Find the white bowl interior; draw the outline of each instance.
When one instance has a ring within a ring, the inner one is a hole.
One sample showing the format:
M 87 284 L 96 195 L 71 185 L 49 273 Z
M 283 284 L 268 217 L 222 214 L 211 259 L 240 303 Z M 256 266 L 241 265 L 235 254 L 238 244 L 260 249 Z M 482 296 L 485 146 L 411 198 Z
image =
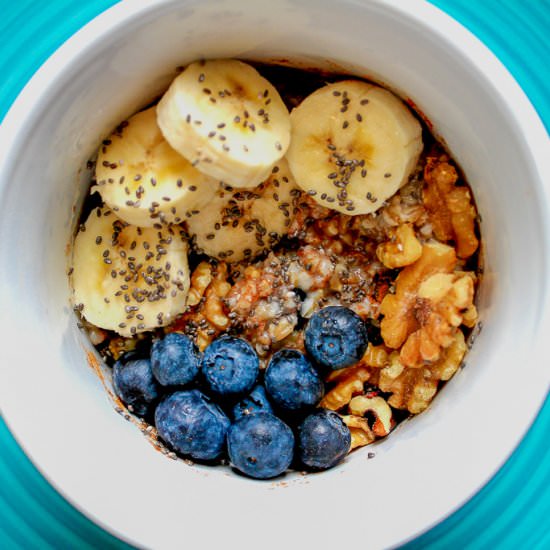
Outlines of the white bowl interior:
M 0 392 L 5 417 L 29 455 L 62 492 L 95 520 L 129 540 L 157 548 L 207 536 L 213 545 L 236 540 L 242 522 L 253 536 L 268 536 L 268 546 L 287 543 L 296 529 L 308 529 L 308 540 L 317 547 L 341 547 L 357 542 L 357 526 L 369 526 L 370 547 L 393 545 L 430 526 L 471 496 L 509 455 L 534 417 L 547 390 L 550 377 L 537 353 L 548 310 L 548 198 L 542 184 L 541 165 L 533 153 L 532 136 L 544 136 L 521 93 L 497 62 L 460 27 L 428 5 L 414 3 L 399 8 L 388 3 L 320 0 L 282 1 L 124 2 L 84 29 L 52 59 L 30 85 L 5 121 L 2 137 L 1 191 L 0 244 L 3 361 Z M 191 467 L 160 456 L 133 425 L 116 415 L 96 374 L 87 366 L 86 353 L 93 349 L 77 328 L 68 301 L 67 248 L 87 185 L 86 163 L 106 135 L 119 122 L 163 91 L 179 66 L 195 59 L 221 56 L 261 60 L 292 60 L 311 66 L 335 68 L 379 80 L 415 102 L 447 144 L 469 179 L 481 213 L 486 265 L 480 301 L 483 328 L 466 360 L 466 367 L 450 381 L 427 412 L 406 423 L 385 441 L 351 455 L 340 467 L 322 474 L 289 476 L 278 482 L 254 482 L 221 468 Z M 335 528 L 335 506 L 351 525 Z M 367 460 L 368 451 L 376 451 L 376 458 Z M 277 517 L 282 528 L 273 529 Z M 326 522 L 334 528 L 318 528 Z

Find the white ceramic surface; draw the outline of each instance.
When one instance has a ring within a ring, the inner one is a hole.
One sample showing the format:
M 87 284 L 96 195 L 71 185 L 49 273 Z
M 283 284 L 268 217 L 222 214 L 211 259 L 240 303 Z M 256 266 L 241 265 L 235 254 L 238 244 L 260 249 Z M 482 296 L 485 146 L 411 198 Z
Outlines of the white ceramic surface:
M 547 134 L 521 90 L 495 58 L 463 28 L 435 8 L 423 2 L 300 0 L 203 0 L 157 1 L 133 0 L 116 5 L 77 33 L 49 60 L 26 87 L 7 116 L 0 131 L 0 264 L 1 344 L 0 395 L 2 411 L 13 433 L 40 470 L 71 502 L 104 527 L 132 542 L 154 548 L 195 547 L 248 548 L 252 542 L 268 549 L 306 543 L 310 548 L 383 547 L 399 543 L 432 526 L 474 494 L 510 455 L 535 416 L 549 387 L 550 371 L 543 347 L 550 333 L 550 242 L 549 215 L 550 153 Z M 483 220 L 486 274 L 479 302 L 484 327 L 467 359 L 466 367 L 453 378 L 426 413 L 403 425 L 385 441 L 350 456 L 342 465 L 326 473 L 261 482 L 246 479 L 221 468 L 191 467 L 156 453 L 135 427 L 115 414 L 95 373 L 87 365 L 85 351 L 91 348 L 77 328 L 68 303 L 67 247 L 86 184 L 84 165 L 110 128 L 163 91 L 177 66 L 197 58 L 220 56 L 254 59 L 292 59 L 303 63 L 338 67 L 381 80 L 415 101 L 446 141 L 470 180 Z M 367 451 L 376 451 L 375 459 L 367 459 Z

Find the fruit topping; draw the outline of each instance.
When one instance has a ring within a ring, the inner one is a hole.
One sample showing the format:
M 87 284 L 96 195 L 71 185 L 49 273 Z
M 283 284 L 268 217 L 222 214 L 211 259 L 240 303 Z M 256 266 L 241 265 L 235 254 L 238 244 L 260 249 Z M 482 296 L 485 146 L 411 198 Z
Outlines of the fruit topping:
M 108 139 L 104 140 L 99 152 L 96 167 L 96 184 L 91 191 L 98 191 L 106 204 L 116 212 L 117 216 L 128 223 L 143 227 L 155 227 L 166 224 L 178 224 L 199 213 L 202 206 L 206 205 L 213 196 L 218 186 L 217 180 L 202 174 L 168 144 L 162 135 L 156 121 L 156 109 L 153 107 L 136 114 L 122 123 Z
M 330 468 L 334 466 L 344 458 L 348 452 L 351 444 L 350 430 L 338 414 L 326 409 L 320 409 L 306 417 L 298 429 L 298 450 L 299 458 L 304 465 L 317 470 Z
M 238 60 L 221 59 L 191 63 L 172 83 L 157 106 L 157 120 L 166 140 L 182 155 L 201 171 L 233 186 L 242 188 L 255 187 L 268 176 L 273 165 L 284 156 L 290 141 L 290 120 L 288 111 L 276 89 L 251 66 Z
M 266 394 L 264 387 L 260 385 L 256 385 L 253 389 L 251 393 L 236 404 L 233 408 L 233 416 L 235 421 L 244 416 L 259 412 L 264 412 L 273 413 L 273 409 Z
M 270 413 L 262 412 L 242 417 L 232 425 L 229 430 L 227 440 L 229 457 L 233 466 L 243 473 L 251 477 L 261 479 L 271 478 L 280 475 L 289 467 L 293 458 L 294 444 L 294 436 L 291 429 L 282 421 Z
M 145 358 L 126 358 L 123 356 L 114 364 L 113 371 L 113 385 L 116 394 L 129 410 L 137 416 L 143 417 L 150 413 L 160 394 L 160 388 L 152 373 L 151 364 L 150 360 Z
M 73 250 L 72 279 L 75 306 L 87 321 L 99 327 L 115 331 L 120 335 L 128 337 L 170 324 L 186 309 L 186 300 L 189 287 L 188 246 L 177 227 L 170 226 L 159 229 L 133 226 L 117 218 L 111 209 L 105 207 L 94 209 L 80 228 L 75 240 Z
M 282 409 L 290 411 L 296 411 L 316 405 L 322 397 L 324 392 L 324 385 L 319 375 L 307 357 L 298 351 L 291 349 L 284 349 L 275 353 L 271 359 L 265 373 L 265 387 L 273 402 Z
M 359 361 L 367 349 L 368 341 L 367 330 L 365 324 L 359 316 L 350 309 L 340 306 L 329 306 L 318 311 L 311 317 L 305 331 L 305 345 L 308 352 L 319 365 L 335 370 L 354 364 Z
M 222 410 L 206 396 L 197 389 L 175 392 L 161 401 L 155 412 L 155 423 L 159 435 L 168 445 L 178 452 L 198 460 L 213 460 L 219 458 L 224 449 L 227 430 L 230 425 L 230 421 Z
M 254 387 L 259 371 L 259 358 L 249 343 L 242 339 L 229 336 L 223 336 L 208 346 L 204 352 L 202 364 L 202 371 L 207 387 L 214 395 L 230 398 L 246 394 Z
M 176 332 L 167 334 L 164 338 L 154 342 L 151 349 L 151 361 L 153 373 L 158 382 L 165 386 L 180 385 L 184 385 L 193 381 L 199 372 L 201 359 L 199 351 L 192 339 L 185 335 Z
M 291 112 L 292 134 L 287 160 L 299 186 L 322 205 L 344 213 L 354 215 L 375 212 L 408 181 L 423 148 L 421 125 L 400 99 L 390 92 L 378 86 L 358 80 L 346 80 L 324 86 L 308 96 Z

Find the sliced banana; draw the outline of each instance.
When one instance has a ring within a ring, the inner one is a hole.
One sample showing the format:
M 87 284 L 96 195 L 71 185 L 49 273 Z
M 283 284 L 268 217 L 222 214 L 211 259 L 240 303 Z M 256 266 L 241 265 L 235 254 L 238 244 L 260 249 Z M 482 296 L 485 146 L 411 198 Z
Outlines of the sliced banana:
M 269 250 L 287 233 L 294 215 L 294 204 L 300 193 L 296 186 L 285 159 L 281 159 L 273 168 L 271 174 L 267 180 L 254 189 L 235 190 L 222 184 L 215 198 L 202 210 L 200 215 L 189 220 L 187 224 L 190 235 L 198 251 L 228 262 L 234 262 L 251 258 Z
M 421 125 L 402 102 L 392 93 L 377 86 L 361 81 L 348 80 L 328 85 L 319 89 L 309 96 L 291 113 L 292 131 L 291 143 L 287 155 L 289 165 L 298 185 L 321 204 L 347 214 L 354 215 L 374 212 L 406 182 L 418 160 L 423 147 Z
M 157 106 L 158 123 L 167 141 L 201 171 L 232 186 L 242 188 L 255 187 L 267 178 L 274 164 L 285 155 L 290 139 L 290 119 L 288 111 L 276 89 L 251 66 L 240 61 L 227 59 L 191 63 L 174 81 Z
M 113 209 L 118 217 L 131 224 L 143 227 L 151 227 L 155 225 L 169 223 L 179 223 L 199 212 L 201 207 L 209 201 L 217 189 L 218 182 L 193 168 L 189 162 L 172 148 L 164 138 L 156 122 L 156 108 L 152 107 L 133 116 L 127 121 L 121 124 L 100 148 L 96 165 L 96 176 L 97 184 L 91 189 L 99 191 L 104 202 Z
M 73 246 L 72 281 L 74 304 L 87 321 L 101 328 L 113 330 L 123 336 L 129 336 L 169 324 L 185 310 L 190 281 L 187 255 L 188 245 L 174 227 L 154 228 L 142 228 L 128 224 L 118 218 L 106 207 L 93 210 L 77 235 Z

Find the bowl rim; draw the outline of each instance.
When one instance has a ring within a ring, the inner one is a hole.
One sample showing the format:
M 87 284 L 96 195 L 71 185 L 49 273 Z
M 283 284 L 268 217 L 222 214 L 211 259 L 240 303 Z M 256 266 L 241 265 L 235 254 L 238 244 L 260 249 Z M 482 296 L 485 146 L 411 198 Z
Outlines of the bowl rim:
M 490 74 L 494 91 L 506 90 L 506 96 L 500 93 L 500 98 L 509 110 L 509 114 L 522 133 L 534 166 L 542 183 L 540 195 L 545 201 L 546 210 L 550 211 L 550 148 L 546 131 L 535 109 L 519 85 L 497 57 L 473 34 L 450 16 L 435 6 L 421 0 L 414 0 L 397 5 L 390 0 L 375 0 L 378 4 L 394 10 L 419 24 L 430 25 L 433 32 L 464 56 L 477 72 Z M 20 147 L 28 128 L 42 108 L 48 90 L 80 56 L 96 47 L 102 36 L 109 34 L 119 25 L 164 5 L 176 4 L 175 0 L 122 0 L 95 17 L 64 42 L 39 68 L 16 97 L 0 125 L 0 177 L 8 168 L 12 157 Z M 17 410 L 3 407 L 2 414 L 7 426 L 20 447 L 49 484 L 72 505 L 95 523 L 122 540 L 132 544 L 140 543 L 128 538 L 111 525 L 104 522 L 89 511 L 81 508 L 78 502 L 66 494 L 62 486 L 40 464 L 40 459 L 30 452 L 24 440 L 19 437 Z M 433 527 L 461 507 L 487 484 L 502 467 L 526 435 L 544 403 L 548 388 L 533 405 L 531 419 L 517 439 L 508 456 L 502 458 L 484 484 L 473 489 L 467 499 L 459 503 L 419 531 L 400 541 L 400 544 L 410 541 Z M 547 286 L 541 307 L 540 334 L 544 334 L 544 328 L 550 328 L 550 287 Z M 544 219 L 544 241 L 550 251 L 550 220 Z M 550 274 L 550 253 L 544 261 L 545 273 Z M 0 179 L 0 201 L 5 187 Z M 543 344 L 540 340 L 540 352 L 542 358 Z

